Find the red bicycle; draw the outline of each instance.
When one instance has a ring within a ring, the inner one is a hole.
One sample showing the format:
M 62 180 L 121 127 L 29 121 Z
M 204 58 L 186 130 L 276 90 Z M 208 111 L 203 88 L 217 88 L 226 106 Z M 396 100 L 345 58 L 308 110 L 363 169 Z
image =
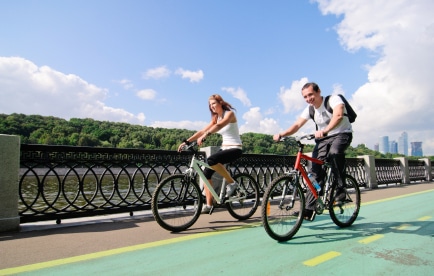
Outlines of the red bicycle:
M 294 138 L 298 146 L 298 151 L 295 164 L 293 170 L 286 172 L 274 180 L 266 190 L 263 196 L 261 213 L 263 225 L 266 231 L 270 237 L 278 241 L 286 241 L 292 238 L 297 232 L 301 226 L 304 218 L 303 215 L 305 207 L 305 194 L 308 188 L 317 200 L 315 211 L 316 214 L 322 214 L 327 209 L 332 220 L 338 227 L 347 227 L 353 224 L 359 214 L 361 199 L 360 194 L 360 190 L 355 179 L 351 175 L 346 175 L 346 179 L 344 185 L 346 191 L 346 195 L 345 199 L 338 202 L 334 200 L 338 184 L 340 180 L 335 178 L 332 172 L 334 169 L 333 162 L 327 162 L 307 156 L 303 153 L 304 145 L 301 141 L 305 139 L 311 140 L 315 136 L 310 134 L 305 136 Z M 326 172 L 326 176 L 323 189 L 323 192 L 318 193 L 314 187 L 301 163 L 302 159 L 322 165 Z

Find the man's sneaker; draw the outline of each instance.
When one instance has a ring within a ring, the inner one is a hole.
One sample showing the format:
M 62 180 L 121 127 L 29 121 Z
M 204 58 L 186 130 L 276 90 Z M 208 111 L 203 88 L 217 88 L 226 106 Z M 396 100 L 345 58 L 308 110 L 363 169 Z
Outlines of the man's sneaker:
M 334 201 L 337 202 L 343 202 L 346 198 L 346 192 L 344 188 L 338 188 L 336 191 L 336 196 L 335 194 Z
M 203 214 L 209 214 L 211 210 L 211 206 L 205 205 L 204 205 L 201 212 Z
M 313 221 L 315 217 L 316 213 L 313 210 L 305 209 L 303 213 L 303 218 L 306 220 Z M 298 217 L 299 215 L 299 211 L 295 211 L 290 215 Z
M 229 184 L 227 185 L 226 190 L 226 195 L 228 198 L 234 193 L 238 186 L 238 184 L 239 183 L 235 182 L 231 184 Z

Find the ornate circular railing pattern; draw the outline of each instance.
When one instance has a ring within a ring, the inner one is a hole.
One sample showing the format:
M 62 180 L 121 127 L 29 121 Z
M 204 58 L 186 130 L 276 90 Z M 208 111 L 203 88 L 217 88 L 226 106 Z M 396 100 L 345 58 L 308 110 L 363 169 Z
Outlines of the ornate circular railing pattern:
M 425 162 L 420 160 L 408 160 L 409 174 L 410 181 L 418 181 L 427 179 L 425 164 Z
M 185 152 L 179 153 L 172 151 L 124 149 L 33 145 L 23 145 L 21 146 L 19 190 L 21 222 L 68 218 L 122 212 L 130 212 L 150 209 L 151 199 L 153 191 L 159 181 L 168 175 L 185 170 L 191 158 L 191 154 Z
M 376 159 L 375 162 L 375 167 L 377 179 L 377 183 L 379 184 L 402 183 L 402 173 L 399 160 L 387 159 Z
M 191 159 L 191 153 L 187 152 L 178 153 L 174 151 L 83 147 L 36 145 L 21 144 L 19 192 L 19 213 L 22 223 L 27 222 L 47 220 L 60 220 L 66 218 L 80 217 L 127 212 L 150 209 L 152 194 L 157 184 L 164 178 L 175 173 L 182 173 L 187 167 Z M 261 194 L 274 179 L 283 173 L 293 168 L 296 156 L 255 154 L 245 154 L 236 161 L 228 165 L 232 173 L 244 172 L 253 176 L 260 186 Z M 376 169 L 379 184 L 388 183 L 401 183 L 402 174 L 398 160 L 381 160 L 376 160 Z M 366 186 L 367 181 L 364 166 L 364 158 L 347 158 L 347 172 L 355 178 L 360 186 Z M 412 180 L 421 178 L 423 162 L 410 162 Z M 303 166 L 307 167 L 308 163 L 304 161 Z

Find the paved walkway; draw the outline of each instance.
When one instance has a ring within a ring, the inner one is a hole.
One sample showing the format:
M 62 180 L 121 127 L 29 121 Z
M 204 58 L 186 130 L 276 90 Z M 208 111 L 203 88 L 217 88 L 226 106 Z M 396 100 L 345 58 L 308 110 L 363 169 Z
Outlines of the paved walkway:
M 216 212 L 210 216 L 204 214 L 190 230 L 179 233 L 171 233 L 160 228 L 150 215 L 137 214 L 133 217 L 117 216 L 64 221 L 60 226 L 52 222 L 24 224 L 19 233 L 0 233 L 0 275 L 17 274 L 50 275 L 68 275 L 104 273 L 110 275 L 128 274 L 137 275 L 151 274 L 156 275 L 203 275 L 211 273 L 262 275 L 266 273 L 280 275 L 292 272 L 299 274 L 326 272 L 333 275 L 348 274 L 406 274 L 428 275 L 434 267 L 433 255 L 434 251 L 434 203 L 434 183 L 419 183 L 378 189 L 362 193 L 362 207 L 359 217 L 354 226 L 346 229 L 337 228 L 326 215 L 317 216 L 315 222 L 305 222 L 295 237 L 287 243 L 278 243 L 269 238 L 260 224 L 259 210 L 251 220 L 243 222 L 236 221 L 225 211 Z

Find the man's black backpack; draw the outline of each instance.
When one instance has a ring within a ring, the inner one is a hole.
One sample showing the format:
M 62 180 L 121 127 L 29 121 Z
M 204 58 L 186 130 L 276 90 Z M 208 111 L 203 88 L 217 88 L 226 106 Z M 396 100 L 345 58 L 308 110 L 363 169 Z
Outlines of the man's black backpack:
M 344 103 L 345 107 L 347 113 L 344 114 L 344 116 L 347 116 L 349 120 L 350 123 L 353 123 L 355 120 L 357 116 L 357 114 L 356 113 L 348 102 L 343 95 L 339 94 L 337 95 L 341 97 L 341 98 Z M 333 113 L 333 109 L 330 107 L 329 100 L 330 95 L 324 98 L 324 105 L 328 112 Z M 314 108 L 315 107 L 311 106 L 309 108 L 309 114 L 313 121 L 314 119 Z

